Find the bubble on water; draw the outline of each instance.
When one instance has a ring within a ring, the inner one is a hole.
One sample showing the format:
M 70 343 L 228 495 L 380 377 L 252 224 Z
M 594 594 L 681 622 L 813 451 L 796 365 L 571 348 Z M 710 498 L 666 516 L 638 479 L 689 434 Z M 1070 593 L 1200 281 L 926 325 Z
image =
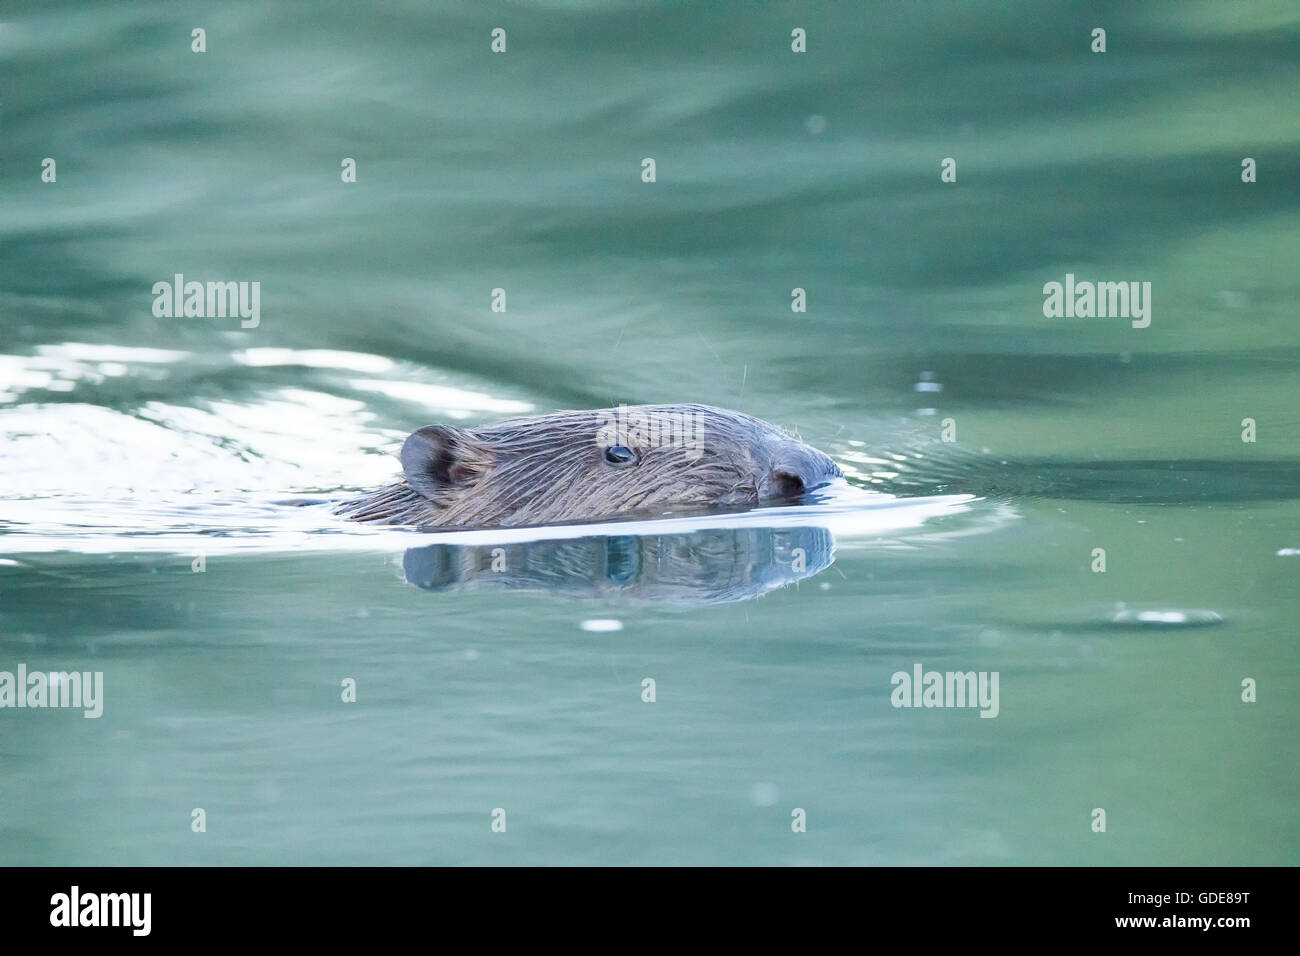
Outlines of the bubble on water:
M 476 649 L 471 648 L 464 650 L 464 660 L 471 662 L 478 660 L 479 656 L 479 653 Z
M 807 117 L 805 121 L 805 129 L 810 135 L 817 136 L 821 135 L 825 130 L 827 126 L 827 122 L 825 117 L 819 114 L 812 114 Z
M 611 632 L 620 631 L 623 627 L 623 623 L 616 619 L 589 619 L 581 622 L 580 626 L 582 630 L 590 632 Z
M 1171 608 L 1151 609 L 1120 608 L 1112 618 L 1112 623 L 1124 626 L 1166 628 L 1207 626 L 1221 624 L 1224 619 L 1216 611 L 1205 609 L 1177 609 Z
M 775 784 L 768 782 L 758 782 L 751 787 L 749 797 L 754 806 L 761 807 L 768 807 L 774 805 L 779 798 L 779 791 Z

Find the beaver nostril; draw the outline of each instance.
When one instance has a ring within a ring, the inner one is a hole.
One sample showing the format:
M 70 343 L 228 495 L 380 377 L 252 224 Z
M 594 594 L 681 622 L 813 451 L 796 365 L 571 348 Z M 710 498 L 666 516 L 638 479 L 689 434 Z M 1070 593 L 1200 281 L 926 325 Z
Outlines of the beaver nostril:
M 805 483 L 799 475 L 786 471 L 777 470 L 772 472 L 764 484 L 769 496 L 780 498 L 791 498 L 803 495 L 806 489 Z

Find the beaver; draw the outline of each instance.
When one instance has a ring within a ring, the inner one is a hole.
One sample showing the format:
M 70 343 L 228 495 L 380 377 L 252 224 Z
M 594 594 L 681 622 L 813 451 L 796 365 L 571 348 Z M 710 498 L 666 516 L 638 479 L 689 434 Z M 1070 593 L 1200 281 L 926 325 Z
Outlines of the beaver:
M 406 439 L 400 452 L 403 480 L 338 505 L 336 512 L 357 521 L 414 526 L 426 530 L 502 528 L 594 521 L 712 507 L 739 507 L 791 501 L 842 476 L 832 459 L 785 431 L 753 416 L 701 404 L 673 404 L 562 412 L 509 420 L 472 429 L 440 424 L 420 428 Z

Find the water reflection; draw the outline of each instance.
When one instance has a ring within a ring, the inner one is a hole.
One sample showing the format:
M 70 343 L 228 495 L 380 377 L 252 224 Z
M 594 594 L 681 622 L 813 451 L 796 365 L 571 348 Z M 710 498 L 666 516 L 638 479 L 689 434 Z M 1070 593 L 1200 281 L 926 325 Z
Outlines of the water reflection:
M 833 562 L 834 540 L 825 527 L 739 527 L 706 529 L 687 533 L 601 536 L 482 545 L 438 544 L 406 550 L 403 562 L 407 580 L 418 587 L 439 591 L 531 591 L 582 599 L 615 597 L 636 602 L 690 606 L 740 602 L 820 573 Z

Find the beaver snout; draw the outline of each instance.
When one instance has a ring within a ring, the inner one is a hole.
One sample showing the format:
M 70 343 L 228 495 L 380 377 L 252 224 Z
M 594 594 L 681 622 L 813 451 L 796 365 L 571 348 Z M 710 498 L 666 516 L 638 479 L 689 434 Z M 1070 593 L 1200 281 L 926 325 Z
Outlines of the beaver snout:
M 805 445 L 793 444 L 782 449 L 773 459 L 770 469 L 757 484 L 759 502 L 797 498 L 815 489 L 826 485 L 842 474 L 830 458 Z
M 801 497 L 807 490 L 806 481 L 799 475 L 784 471 L 773 471 L 758 485 L 758 496 L 760 501 Z

